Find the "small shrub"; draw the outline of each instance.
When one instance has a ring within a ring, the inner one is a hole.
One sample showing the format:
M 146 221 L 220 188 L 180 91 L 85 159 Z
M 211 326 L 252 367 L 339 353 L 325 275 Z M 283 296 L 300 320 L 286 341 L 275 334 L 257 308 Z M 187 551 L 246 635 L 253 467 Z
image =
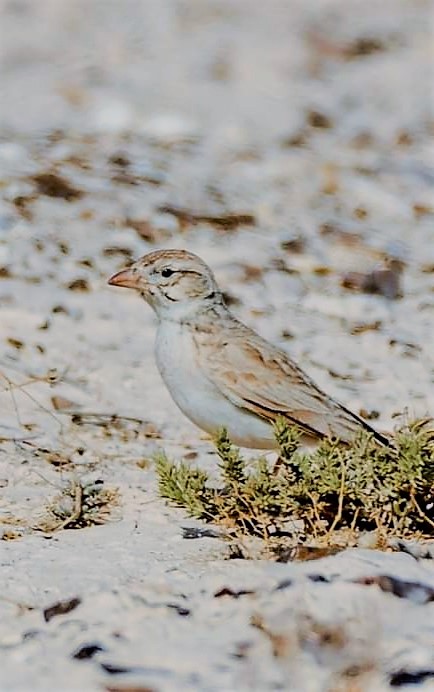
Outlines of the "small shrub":
M 279 458 L 273 468 L 263 456 L 248 464 L 223 430 L 215 441 L 222 481 L 219 487 L 211 486 L 208 474 L 184 463 L 174 464 L 162 453 L 156 461 L 160 495 L 186 509 L 191 516 L 225 525 L 242 535 L 253 535 L 268 539 L 280 536 L 312 538 L 319 540 L 329 539 L 339 532 L 356 536 L 362 531 L 376 531 L 405 537 L 434 535 L 434 431 L 427 420 L 406 425 L 396 432 L 393 447 L 380 447 L 369 433 L 362 432 L 350 447 L 334 439 L 326 439 L 310 454 L 299 449 L 300 432 L 282 419 L 275 424 L 275 434 L 279 449 Z
M 36 528 L 48 532 L 58 531 L 62 529 L 78 529 L 106 523 L 109 519 L 113 510 L 119 503 L 119 493 L 117 489 L 106 487 L 103 481 L 96 481 L 85 483 L 74 481 L 68 481 L 60 494 L 55 497 L 47 507 L 47 514 Z

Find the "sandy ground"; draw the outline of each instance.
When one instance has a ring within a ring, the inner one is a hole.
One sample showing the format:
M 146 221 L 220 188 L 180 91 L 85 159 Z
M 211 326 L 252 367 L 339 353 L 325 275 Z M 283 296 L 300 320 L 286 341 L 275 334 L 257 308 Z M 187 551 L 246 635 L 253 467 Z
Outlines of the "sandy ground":
M 295 690 L 300 692 L 341 690 L 434 689 L 434 569 L 432 560 L 359 549 L 309 563 L 278 564 L 266 561 L 228 560 L 226 544 L 217 538 L 185 539 L 182 527 L 199 525 L 159 500 L 151 459 L 157 448 L 211 469 L 216 467 L 211 445 L 177 410 L 161 384 L 153 359 L 154 316 L 136 296 L 106 286 L 106 278 L 132 258 L 158 247 L 184 247 L 200 254 L 213 267 L 238 316 L 290 352 L 319 383 L 353 409 L 379 413 L 374 425 L 391 431 L 397 414 L 434 414 L 434 365 L 432 344 L 434 305 L 433 169 L 428 144 L 434 125 L 430 110 L 431 4 L 422 0 L 281 2 L 234 1 L 230 2 L 5 0 L 1 1 L 0 98 L 0 522 L 0 690 L 31 690 Z M 65 484 L 99 480 L 119 491 L 119 502 L 104 525 L 47 534 L 34 529 Z M 387 256 L 404 262 L 399 299 L 354 292 L 340 285 L 348 271 L 369 272 Z M 167 210 L 168 205 L 219 217 L 227 212 L 253 215 L 254 224 L 225 230 L 212 224 L 184 222 Z M 380 574 L 421 586 L 385 588 L 354 582 Z M 101 425 L 100 413 L 136 419 Z M 65 410 L 96 416 L 74 419 Z

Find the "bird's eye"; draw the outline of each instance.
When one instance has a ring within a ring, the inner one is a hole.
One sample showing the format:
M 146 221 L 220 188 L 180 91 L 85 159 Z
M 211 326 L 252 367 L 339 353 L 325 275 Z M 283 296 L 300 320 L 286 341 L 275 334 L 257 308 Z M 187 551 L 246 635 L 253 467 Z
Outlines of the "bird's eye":
M 167 278 L 171 276 L 174 272 L 172 269 L 168 268 L 164 268 L 161 272 L 162 277 Z

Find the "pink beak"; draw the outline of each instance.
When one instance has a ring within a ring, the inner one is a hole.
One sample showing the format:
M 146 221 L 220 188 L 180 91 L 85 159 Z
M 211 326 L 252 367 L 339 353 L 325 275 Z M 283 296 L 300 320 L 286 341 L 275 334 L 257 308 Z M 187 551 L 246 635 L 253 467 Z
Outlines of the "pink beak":
M 127 268 L 116 273 L 108 279 L 108 284 L 119 287 L 134 288 L 138 288 L 139 276 L 133 272 L 131 268 Z

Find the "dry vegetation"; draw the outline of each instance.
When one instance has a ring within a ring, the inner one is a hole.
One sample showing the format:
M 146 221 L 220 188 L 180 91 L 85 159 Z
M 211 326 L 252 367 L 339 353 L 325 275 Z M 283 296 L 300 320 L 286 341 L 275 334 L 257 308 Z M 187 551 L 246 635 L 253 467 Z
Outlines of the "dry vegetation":
M 104 524 L 110 517 L 114 509 L 119 503 L 119 494 L 116 488 L 105 487 L 103 480 L 98 480 L 93 482 L 86 483 L 77 481 L 68 481 L 62 490 L 47 507 L 47 513 L 37 528 L 46 532 L 58 531 L 62 529 L 79 529 L 94 525 Z
M 396 432 L 394 447 L 379 447 L 369 434 L 363 433 L 351 447 L 342 446 L 337 439 L 325 439 L 314 453 L 306 454 L 299 449 L 299 431 L 280 420 L 274 429 L 280 452 L 278 462 L 272 467 L 263 456 L 247 463 L 223 430 L 216 441 L 222 483 L 217 487 L 211 483 L 207 473 L 184 463 L 174 464 L 163 453 L 156 458 L 160 494 L 170 501 L 186 509 L 191 516 L 224 525 L 239 537 L 250 535 L 262 537 L 281 559 L 284 549 L 301 545 L 318 547 L 355 544 L 362 533 L 374 531 L 379 545 L 389 536 L 419 538 L 434 534 L 434 433 L 429 421 L 420 421 L 405 425 Z
M 109 437 L 117 433 L 125 441 L 145 430 L 144 422 L 138 419 L 124 418 L 115 415 L 75 413 L 69 409 L 73 402 L 54 395 L 50 399 L 53 410 L 39 399 L 40 393 L 35 395 L 32 390 L 37 384 L 52 385 L 63 379 L 53 368 L 47 375 L 23 377 L 21 382 L 13 380 L 4 372 L 0 370 L 0 393 L 9 394 L 11 403 L 16 415 L 17 427 L 12 428 L 4 427 L 5 433 L 1 433 L 2 420 L 0 418 L 0 442 L 14 445 L 10 449 L 20 453 L 23 458 L 31 458 L 33 462 L 41 459 L 48 464 L 52 472 L 62 475 L 59 479 L 44 470 L 40 475 L 41 480 L 57 488 L 59 492 L 46 503 L 37 514 L 38 518 L 34 521 L 31 517 L 18 516 L 8 511 L 0 515 L 0 540 L 13 540 L 21 537 L 28 531 L 41 531 L 49 533 L 65 529 L 78 529 L 106 523 L 113 515 L 120 502 L 120 493 L 115 486 L 108 485 L 100 478 L 96 478 L 89 471 L 94 471 L 99 462 L 88 460 L 84 467 L 76 466 L 74 458 L 81 458 L 87 449 L 87 441 L 77 433 L 78 427 L 91 424 L 102 430 L 102 434 Z M 20 403 L 30 402 L 36 410 L 56 425 L 59 433 L 57 446 L 37 444 L 40 433 L 36 425 L 23 423 Z M 70 425 L 57 414 L 67 412 L 75 425 Z

